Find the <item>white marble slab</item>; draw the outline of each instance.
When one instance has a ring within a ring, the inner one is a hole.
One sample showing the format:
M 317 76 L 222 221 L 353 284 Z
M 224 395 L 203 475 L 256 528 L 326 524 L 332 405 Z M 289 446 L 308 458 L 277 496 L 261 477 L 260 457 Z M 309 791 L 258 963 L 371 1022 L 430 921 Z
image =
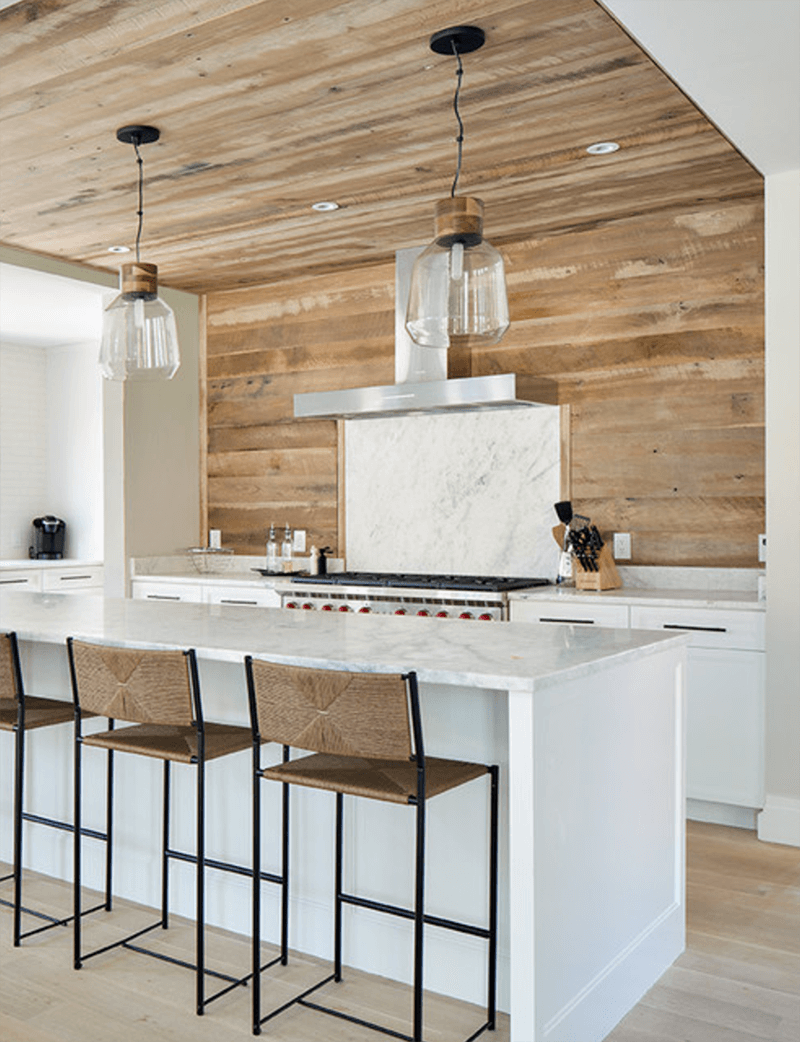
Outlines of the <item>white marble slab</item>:
M 415 415 L 345 422 L 347 549 L 347 570 L 368 570 L 555 577 L 558 552 L 550 531 L 557 520 L 552 507 L 560 498 L 560 470 L 559 409 L 551 405 L 526 409 L 508 409 L 440 415 Z
M 644 658 L 667 641 L 685 642 L 685 638 L 646 632 L 599 628 L 574 633 L 571 628 L 548 628 L 522 623 L 493 624 L 447 619 L 307 612 L 184 603 L 149 602 L 86 596 L 76 600 L 66 596 L 1 591 L 0 596 L 0 629 L 16 631 L 20 639 L 62 643 L 69 636 L 123 646 L 196 648 L 199 657 L 240 662 L 247 653 L 290 664 L 374 672 L 417 671 L 421 681 L 498 689 L 532 690 L 533 680 L 539 688 L 553 678 L 579 677 L 598 669 L 603 662 L 633 657 Z

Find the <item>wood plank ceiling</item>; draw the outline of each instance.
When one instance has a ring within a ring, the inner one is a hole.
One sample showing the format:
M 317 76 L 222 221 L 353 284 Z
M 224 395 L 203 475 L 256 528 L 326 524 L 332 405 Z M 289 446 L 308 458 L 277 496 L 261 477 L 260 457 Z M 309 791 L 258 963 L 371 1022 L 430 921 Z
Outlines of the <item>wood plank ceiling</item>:
M 751 197 L 761 182 L 751 167 L 594 0 L 297 0 L 290 5 L 264 0 L 27 0 L 0 11 L 0 242 L 113 270 L 117 263 L 108 246 L 134 243 L 136 165 L 132 149 L 115 141 L 117 126 L 150 122 L 162 129 L 161 141 L 144 149 L 147 189 L 142 259 L 158 263 L 162 283 L 200 293 L 389 261 L 396 250 L 431 238 L 433 202 L 448 193 L 455 166 L 454 60 L 428 51 L 429 34 L 450 24 L 480 24 L 488 34 L 484 49 L 466 58 L 462 106 L 467 135 L 460 191 L 485 199 L 487 238 L 501 245 L 560 230 L 591 228 L 638 211 Z M 612 156 L 588 156 L 585 146 L 609 138 L 623 146 Z M 336 200 L 340 210 L 320 215 L 309 208 L 318 200 Z

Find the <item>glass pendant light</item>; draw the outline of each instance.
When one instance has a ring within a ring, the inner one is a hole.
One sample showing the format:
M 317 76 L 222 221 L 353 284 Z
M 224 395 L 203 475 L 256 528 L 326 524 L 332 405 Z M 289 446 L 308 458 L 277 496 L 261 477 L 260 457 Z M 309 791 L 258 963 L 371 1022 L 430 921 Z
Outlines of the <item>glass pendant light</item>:
M 120 293 L 105 310 L 99 362 L 103 376 L 112 381 L 170 379 L 178 369 L 180 362 L 176 324 L 173 310 L 158 297 L 157 265 L 140 262 L 140 244 L 143 221 L 143 162 L 139 150 L 139 145 L 159 140 L 160 133 L 157 128 L 137 125 L 120 128 L 116 134 L 118 141 L 134 145 L 138 170 L 138 220 L 135 263 L 123 264 L 120 270 Z
M 418 257 L 413 267 L 405 325 L 410 337 L 420 345 L 437 348 L 495 344 L 501 339 L 509 325 L 508 305 L 503 261 L 499 252 L 483 238 L 483 203 L 480 199 L 456 196 L 462 158 L 463 125 L 458 106 L 463 70 L 461 55 L 477 49 L 484 43 L 485 35 L 479 27 L 461 26 L 442 30 L 431 37 L 430 48 L 438 54 L 454 54 L 457 59 L 457 83 L 454 99 L 454 110 L 459 127 L 457 167 L 449 198 L 437 202 L 435 213 L 435 239 Z

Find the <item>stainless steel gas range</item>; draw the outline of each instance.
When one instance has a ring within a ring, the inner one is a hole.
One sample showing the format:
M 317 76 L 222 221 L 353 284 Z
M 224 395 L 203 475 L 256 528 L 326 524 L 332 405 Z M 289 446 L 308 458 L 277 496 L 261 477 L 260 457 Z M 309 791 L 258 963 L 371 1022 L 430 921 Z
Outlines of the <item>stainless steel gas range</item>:
M 313 610 L 423 616 L 493 621 L 508 619 L 508 591 L 549 585 L 549 580 L 537 578 L 484 577 L 478 576 L 350 572 L 341 572 L 317 576 L 302 576 L 292 581 L 291 589 L 282 593 L 282 607 L 295 610 Z

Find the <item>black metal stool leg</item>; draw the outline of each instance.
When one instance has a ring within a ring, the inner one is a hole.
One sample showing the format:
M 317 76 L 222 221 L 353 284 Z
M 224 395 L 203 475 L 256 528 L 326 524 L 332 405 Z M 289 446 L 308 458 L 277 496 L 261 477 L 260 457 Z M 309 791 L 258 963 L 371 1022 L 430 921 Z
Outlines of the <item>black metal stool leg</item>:
M 169 866 L 170 830 L 171 780 L 171 765 L 169 760 L 164 760 L 163 764 L 162 787 L 162 830 L 161 903 L 162 928 L 167 930 L 169 917 Z
M 342 883 L 343 839 L 343 794 L 337 791 L 336 798 L 335 896 L 334 947 L 334 980 L 339 983 L 342 978 L 341 972 L 342 958 Z
M 255 1035 L 260 1034 L 260 968 L 261 964 L 260 955 L 261 879 L 261 806 L 260 745 L 258 740 L 253 741 L 253 750 L 252 807 L 253 811 L 252 832 L 253 847 L 252 862 L 253 866 L 252 921 L 252 1029 Z
M 198 752 L 197 775 L 197 880 L 196 884 L 197 890 L 196 958 L 197 964 L 197 1015 L 203 1015 L 204 1009 L 205 944 L 204 923 L 205 895 L 204 891 L 205 869 L 205 765 L 202 747 L 203 741 L 201 733 L 198 740 L 201 748 Z
M 283 783 L 282 788 L 282 864 L 281 870 L 282 890 L 281 921 L 281 965 L 288 965 L 288 935 L 289 913 L 289 854 L 290 832 L 290 785 Z M 283 747 L 283 762 L 288 762 L 290 757 L 290 750 L 288 746 Z
M 424 973 L 423 969 L 424 925 L 424 881 L 425 859 L 425 802 L 423 789 L 422 798 L 418 800 L 416 822 L 416 875 L 414 921 L 414 1009 L 413 1038 L 414 1042 L 422 1042 L 423 1020 L 423 995 Z
M 105 910 L 110 912 L 112 908 L 112 879 L 113 857 L 113 811 L 114 789 L 114 753 L 112 749 L 107 751 L 106 826 L 106 867 Z M 108 727 L 109 731 L 114 729 L 114 721 L 109 718 Z
M 14 834 L 13 839 L 14 849 L 13 856 L 14 860 L 13 871 L 14 884 L 13 933 L 13 945 L 18 948 L 21 943 L 22 879 L 23 815 L 24 785 L 24 756 L 25 742 L 24 719 L 20 716 L 15 737 L 15 770 L 14 793 Z
M 494 1030 L 496 1025 L 496 981 L 497 957 L 498 847 L 498 824 L 499 770 L 497 764 L 489 767 L 491 788 L 490 799 L 490 861 L 489 884 L 489 951 L 487 1017 L 487 1030 Z
M 81 798 L 82 747 L 80 732 L 80 723 L 76 719 L 76 730 L 74 758 L 74 802 L 73 825 L 74 831 L 73 844 L 73 965 L 76 970 L 81 968 L 81 840 L 82 833 Z

